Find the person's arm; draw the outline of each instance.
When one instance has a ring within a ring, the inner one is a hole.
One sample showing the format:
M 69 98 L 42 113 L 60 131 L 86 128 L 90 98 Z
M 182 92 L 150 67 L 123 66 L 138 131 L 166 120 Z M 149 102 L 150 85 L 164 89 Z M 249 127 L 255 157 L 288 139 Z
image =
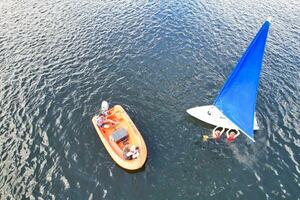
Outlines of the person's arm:
M 215 132 L 213 131 L 211 135 L 210 134 L 209 138 L 215 138 Z
M 235 138 L 237 138 L 240 134 L 240 132 L 238 130 L 237 133 L 234 137 Z
M 221 137 L 224 132 L 225 131 L 221 131 L 219 138 L 220 137 Z

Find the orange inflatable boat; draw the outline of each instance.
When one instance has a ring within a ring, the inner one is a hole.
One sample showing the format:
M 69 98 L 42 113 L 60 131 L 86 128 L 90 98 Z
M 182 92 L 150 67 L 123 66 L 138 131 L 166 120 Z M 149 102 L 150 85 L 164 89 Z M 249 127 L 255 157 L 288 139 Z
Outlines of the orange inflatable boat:
M 99 122 L 97 122 L 100 116 L 94 116 L 92 120 L 94 126 L 102 142 L 110 155 L 115 162 L 120 166 L 125 169 L 130 170 L 136 170 L 142 168 L 146 160 L 147 156 L 147 151 L 145 143 L 140 133 L 124 109 L 120 105 L 116 105 L 108 111 L 108 115 L 106 118 L 107 122 L 99 126 Z

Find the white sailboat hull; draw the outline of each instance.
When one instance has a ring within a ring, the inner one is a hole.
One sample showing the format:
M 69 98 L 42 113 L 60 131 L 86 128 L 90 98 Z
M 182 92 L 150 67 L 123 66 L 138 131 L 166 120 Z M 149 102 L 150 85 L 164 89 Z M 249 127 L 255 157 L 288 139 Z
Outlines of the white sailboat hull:
M 218 126 L 230 129 L 239 129 L 236 125 L 223 114 L 218 108 L 213 105 L 208 105 L 206 106 L 200 106 L 188 109 L 187 112 L 187 113 L 196 118 L 202 121 L 215 126 Z M 254 130 L 258 130 L 259 129 L 256 117 L 255 115 L 254 120 Z

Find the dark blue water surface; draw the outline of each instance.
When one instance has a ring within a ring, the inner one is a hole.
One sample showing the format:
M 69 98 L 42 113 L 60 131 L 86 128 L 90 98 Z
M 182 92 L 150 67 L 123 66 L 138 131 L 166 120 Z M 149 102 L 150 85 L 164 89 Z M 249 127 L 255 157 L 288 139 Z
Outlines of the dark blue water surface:
M 0 0 L 0 199 L 110 199 L 114 200 L 129 199 L 300 199 L 300 80 L 300 4 L 299 0 L 236 1 L 198 0 L 151 1 L 139 0 L 130 1 L 100 0 L 23 0 Z M 260 129 L 255 135 L 256 144 L 242 135 L 234 144 L 202 142 L 201 136 L 211 131 L 184 111 L 190 107 L 211 104 L 232 69 L 268 15 L 273 17 L 262 69 L 257 105 L 257 112 Z M 148 158 L 144 169 L 131 174 L 116 165 L 105 150 L 92 125 L 91 118 L 99 110 L 101 99 L 107 99 L 110 103 L 123 105 L 141 132 L 148 147 Z

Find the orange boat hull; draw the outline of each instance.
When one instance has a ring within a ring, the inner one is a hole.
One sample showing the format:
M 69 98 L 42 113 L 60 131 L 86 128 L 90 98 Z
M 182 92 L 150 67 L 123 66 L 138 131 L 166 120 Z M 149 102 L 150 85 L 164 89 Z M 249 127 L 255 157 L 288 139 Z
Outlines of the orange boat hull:
M 119 105 L 117 105 L 109 110 L 109 114 L 108 118 L 118 123 L 115 125 L 109 125 L 109 127 L 99 128 L 96 121 L 97 117 L 98 116 L 94 116 L 92 120 L 94 126 L 100 138 L 106 149 L 114 161 L 121 167 L 128 170 L 136 170 L 142 168 L 146 160 L 147 156 L 147 150 L 146 145 L 140 133 L 124 109 Z M 129 146 L 134 145 L 139 148 L 139 155 L 137 158 L 130 160 L 125 159 L 123 149 L 127 143 Z M 110 139 L 110 137 L 114 132 L 120 128 L 124 128 L 128 133 L 128 137 L 126 143 L 120 142 L 115 142 Z

